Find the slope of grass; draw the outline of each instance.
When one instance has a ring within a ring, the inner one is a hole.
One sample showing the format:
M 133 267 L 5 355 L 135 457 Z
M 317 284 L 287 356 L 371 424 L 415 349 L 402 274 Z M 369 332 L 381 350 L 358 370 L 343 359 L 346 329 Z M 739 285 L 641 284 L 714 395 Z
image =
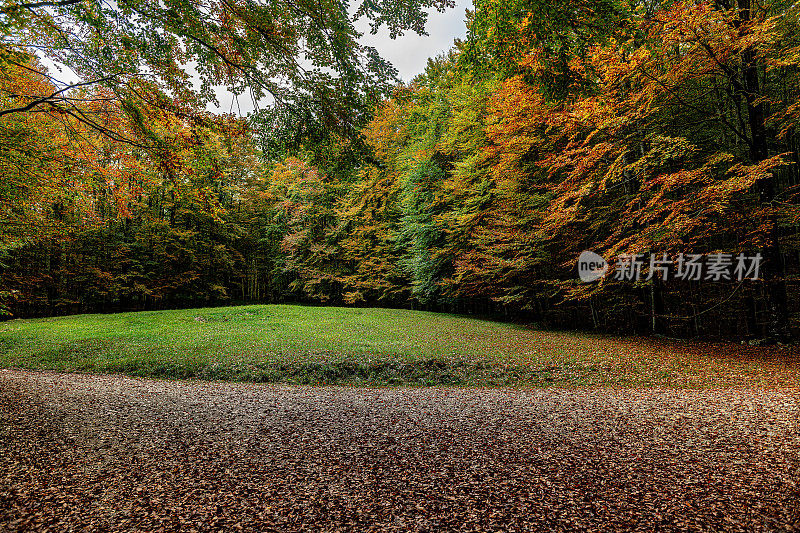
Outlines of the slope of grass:
M 800 381 L 798 355 L 788 348 L 760 349 L 730 345 L 708 345 L 544 331 L 457 316 L 404 310 L 263 305 L 235 307 L 93 315 L 10 321 L 0 324 L 0 366 L 65 371 L 118 372 L 139 376 L 330 384 L 397 384 L 637 386 L 797 386 Z

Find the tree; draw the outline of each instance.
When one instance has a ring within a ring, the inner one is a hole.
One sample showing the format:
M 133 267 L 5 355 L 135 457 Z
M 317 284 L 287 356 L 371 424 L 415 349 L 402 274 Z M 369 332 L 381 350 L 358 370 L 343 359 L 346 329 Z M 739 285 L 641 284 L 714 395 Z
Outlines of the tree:
M 37 53 L 72 69 L 82 81 L 70 84 L 39 68 L 35 70 L 53 82 L 55 91 L 9 91 L 6 96 L 14 102 L 0 114 L 27 112 L 40 108 L 55 108 L 81 122 L 100 128 L 97 121 L 79 107 L 70 89 L 88 86 L 106 87 L 125 109 L 145 104 L 169 109 L 179 116 L 196 118 L 208 102 L 215 101 L 214 85 L 226 85 L 236 96 L 248 91 L 256 104 L 266 104 L 268 117 L 261 122 L 280 129 L 300 126 L 318 131 L 326 128 L 351 137 L 371 106 L 394 81 L 395 70 L 370 47 L 361 46 L 346 3 L 333 0 L 300 0 L 269 2 L 253 0 L 225 0 L 218 2 L 123 0 L 111 3 L 98 0 L 66 0 L 50 2 L 22 2 L 6 0 L 0 8 L 0 27 L 7 36 L 0 46 L 0 67 L 32 68 L 25 57 Z M 366 17 L 374 30 L 386 24 L 393 37 L 409 29 L 424 33 L 425 9 L 434 6 L 443 11 L 453 0 L 415 0 L 403 3 L 365 1 L 356 8 L 354 18 Z

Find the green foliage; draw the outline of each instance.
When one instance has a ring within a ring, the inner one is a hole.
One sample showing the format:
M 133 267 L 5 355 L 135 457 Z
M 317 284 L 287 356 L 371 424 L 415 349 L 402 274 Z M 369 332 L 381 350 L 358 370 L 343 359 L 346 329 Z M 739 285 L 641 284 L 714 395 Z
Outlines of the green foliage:
M 477 0 L 468 23 L 468 34 L 463 53 L 459 59 L 461 68 L 479 79 L 505 78 L 524 73 L 541 85 L 545 93 L 554 99 L 566 98 L 587 86 L 586 74 L 577 67 L 592 46 L 603 43 L 626 23 L 632 6 L 618 0 L 583 0 L 571 2 L 567 9 L 563 3 L 550 0 Z M 542 69 L 529 69 L 532 63 L 547 65 Z

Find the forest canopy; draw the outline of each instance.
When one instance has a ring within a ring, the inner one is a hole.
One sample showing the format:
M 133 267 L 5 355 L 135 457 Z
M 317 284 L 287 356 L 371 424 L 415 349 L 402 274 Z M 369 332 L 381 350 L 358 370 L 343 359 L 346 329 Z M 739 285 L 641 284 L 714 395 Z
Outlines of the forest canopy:
M 372 2 L 253 1 L 2 2 L 0 70 L 0 307 L 13 317 L 257 301 L 396 306 L 466 313 L 501 314 L 550 326 L 687 336 L 787 339 L 800 333 L 799 276 L 800 7 L 794 2 L 654 2 L 590 0 L 568 3 L 532 0 L 476 0 L 466 17 L 467 35 L 408 84 L 397 84 L 393 67 L 360 42 L 352 20 L 362 16 L 394 33 L 424 30 L 426 8 L 448 8 L 448 1 Z M 763 260 L 760 279 L 675 279 L 674 275 L 645 275 L 639 280 L 578 281 L 575 262 L 585 249 L 611 260 L 623 253 L 662 257 L 673 263 L 680 254 L 758 254 Z M 264 104 L 245 119 L 205 111 L 219 84 Z M 45 58 L 70 67 L 83 81 L 69 85 L 42 65 Z

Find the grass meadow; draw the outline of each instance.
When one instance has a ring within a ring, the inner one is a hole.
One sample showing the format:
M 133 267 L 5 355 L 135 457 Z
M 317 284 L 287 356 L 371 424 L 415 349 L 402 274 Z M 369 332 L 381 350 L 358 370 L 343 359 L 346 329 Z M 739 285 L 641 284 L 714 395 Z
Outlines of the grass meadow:
M 461 316 L 407 310 L 317 307 L 286 305 L 253 305 L 232 307 L 70 316 L 39 319 L 19 319 L 0 323 L 0 365 L 5 368 L 110 373 L 159 378 L 204 379 L 311 384 L 382 385 L 675 387 L 796 387 L 800 381 L 800 360 L 788 347 L 759 348 L 729 344 L 692 343 L 662 339 L 624 338 L 581 333 L 547 331 Z

